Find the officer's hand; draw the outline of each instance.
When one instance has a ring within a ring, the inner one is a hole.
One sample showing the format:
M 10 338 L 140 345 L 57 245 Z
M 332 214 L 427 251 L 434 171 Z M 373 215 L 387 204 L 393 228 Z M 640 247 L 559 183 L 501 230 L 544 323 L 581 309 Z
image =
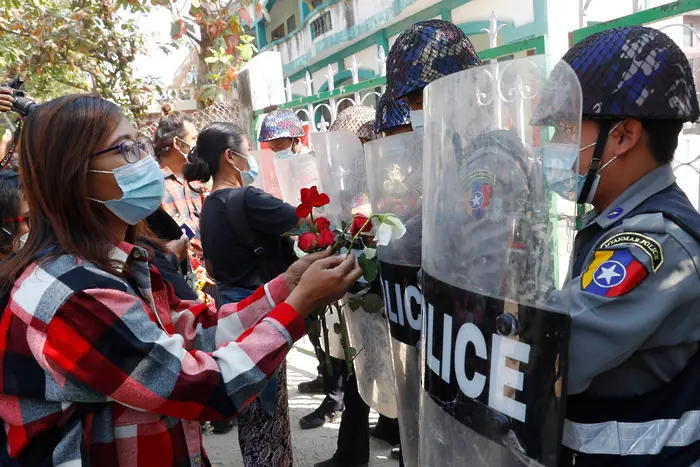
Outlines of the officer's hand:
M 12 110 L 12 104 L 14 100 L 13 94 L 13 90 L 8 87 L 0 87 L 0 112 L 8 112 Z
M 340 299 L 347 291 L 349 287 L 357 281 L 363 274 L 353 254 L 348 254 L 344 259 L 339 256 L 332 256 L 313 262 L 302 276 L 298 284 L 285 302 L 291 305 L 303 319 L 320 307 Z

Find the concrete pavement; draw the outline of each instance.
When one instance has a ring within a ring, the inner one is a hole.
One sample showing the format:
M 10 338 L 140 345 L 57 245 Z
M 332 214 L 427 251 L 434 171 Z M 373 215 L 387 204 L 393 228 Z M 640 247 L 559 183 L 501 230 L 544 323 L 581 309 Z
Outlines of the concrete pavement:
M 312 467 L 316 463 L 331 458 L 335 450 L 339 423 L 327 424 L 323 427 L 311 430 L 300 430 L 299 419 L 316 408 L 324 398 L 320 395 L 301 395 L 297 390 L 297 386 L 300 382 L 312 379 L 316 376 L 316 360 L 308 355 L 310 347 L 303 339 L 289 354 L 287 360 L 290 411 L 294 454 L 294 467 Z M 203 441 L 208 454 L 215 467 L 242 467 L 243 463 L 238 443 L 236 428 L 226 435 L 206 435 Z M 381 441 L 371 438 L 370 467 L 398 467 L 398 462 L 389 457 L 391 446 Z M 376 423 L 378 415 L 373 410 L 370 415 L 370 423 Z M 262 467 L 276 467 L 274 466 L 258 466 Z

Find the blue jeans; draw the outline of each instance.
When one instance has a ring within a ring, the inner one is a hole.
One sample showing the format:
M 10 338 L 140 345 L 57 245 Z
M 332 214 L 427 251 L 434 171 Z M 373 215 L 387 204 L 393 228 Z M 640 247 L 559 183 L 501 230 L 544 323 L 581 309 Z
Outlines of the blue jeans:
M 272 416 L 277 411 L 277 377 L 274 373 L 260 395 L 261 406 L 268 415 Z M 222 302 L 216 307 L 226 304 L 239 302 L 253 294 L 255 290 L 238 287 L 233 287 L 227 286 L 221 283 L 217 283 L 218 291 Z

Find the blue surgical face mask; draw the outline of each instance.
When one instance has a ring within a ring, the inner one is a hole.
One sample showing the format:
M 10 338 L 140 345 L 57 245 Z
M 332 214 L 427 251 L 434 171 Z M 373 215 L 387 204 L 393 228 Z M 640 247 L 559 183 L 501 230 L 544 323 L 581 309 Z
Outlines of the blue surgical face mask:
M 133 164 L 127 164 L 112 171 L 89 170 L 89 172 L 105 174 L 112 174 L 123 193 L 122 199 L 105 201 L 89 198 L 92 201 L 103 204 L 118 217 L 129 225 L 135 225 L 153 213 L 160 205 L 163 199 L 165 191 L 164 180 L 159 166 L 154 157 L 148 156 Z
M 424 110 L 410 110 L 410 115 L 411 125 L 414 131 L 423 134 L 424 132 Z
M 595 146 L 597 141 L 578 150 L 576 145 L 572 144 L 552 143 L 543 144 L 542 152 L 543 171 L 550 188 L 563 198 L 573 202 L 578 202 L 587 178 L 587 174 L 581 175 L 574 168 L 580 153 Z M 590 190 L 584 203 L 591 204 L 600 181 L 600 173 L 619 156 L 615 156 L 606 163 L 601 166 L 596 174 Z M 611 134 L 622 122 L 618 122 L 607 134 Z
M 232 151 L 232 153 L 244 159 L 248 162 L 249 169 L 245 171 L 241 170 L 234 165 L 234 168 L 240 172 L 243 186 L 248 186 L 254 183 L 259 173 L 259 169 L 257 161 L 253 156 L 247 157 Z

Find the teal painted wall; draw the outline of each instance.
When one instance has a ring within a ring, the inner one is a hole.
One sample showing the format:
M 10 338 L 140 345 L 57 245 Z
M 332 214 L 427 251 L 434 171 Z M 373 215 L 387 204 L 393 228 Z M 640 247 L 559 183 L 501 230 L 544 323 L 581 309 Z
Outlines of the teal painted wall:
M 362 23 L 323 39 L 315 42 L 315 55 L 374 30 L 374 33 L 311 65 L 307 65 L 314 57 L 311 51 L 292 61 L 283 65 L 283 71 L 293 83 L 303 78 L 307 71 L 311 74 L 326 67 L 330 63 L 341 63 L 348 57 L 375 44 L 384 47 L 385 53 L 389 52 L 388 38 L 400 33 L 416 22 L 428 20 L 439 16 L 446 20 L 451 20 L 451 11 L 472 0 L 443 0 L 413 15 L 385 28 L 380 28 L 416 0 L 394 0 L 392 7 L 381 12 Z M 504 25 L 500 32 L 502 41 L 505 44 L 541 35 L 547 35 L 547 0 L 533 0 L 534 22 L 516 27 L 510 22 L 498 22 Z M 489 21 L 474 21 L 457 25 L 469 35 L 482 34 L 481 28 L 489 28 Z M 298 30 L 304 27 L 318 12 L 340 0 L 328 0 L 319 7 L 305 16 Z M 260 48 L 263 50 L 270 47 L 272 43 Z

